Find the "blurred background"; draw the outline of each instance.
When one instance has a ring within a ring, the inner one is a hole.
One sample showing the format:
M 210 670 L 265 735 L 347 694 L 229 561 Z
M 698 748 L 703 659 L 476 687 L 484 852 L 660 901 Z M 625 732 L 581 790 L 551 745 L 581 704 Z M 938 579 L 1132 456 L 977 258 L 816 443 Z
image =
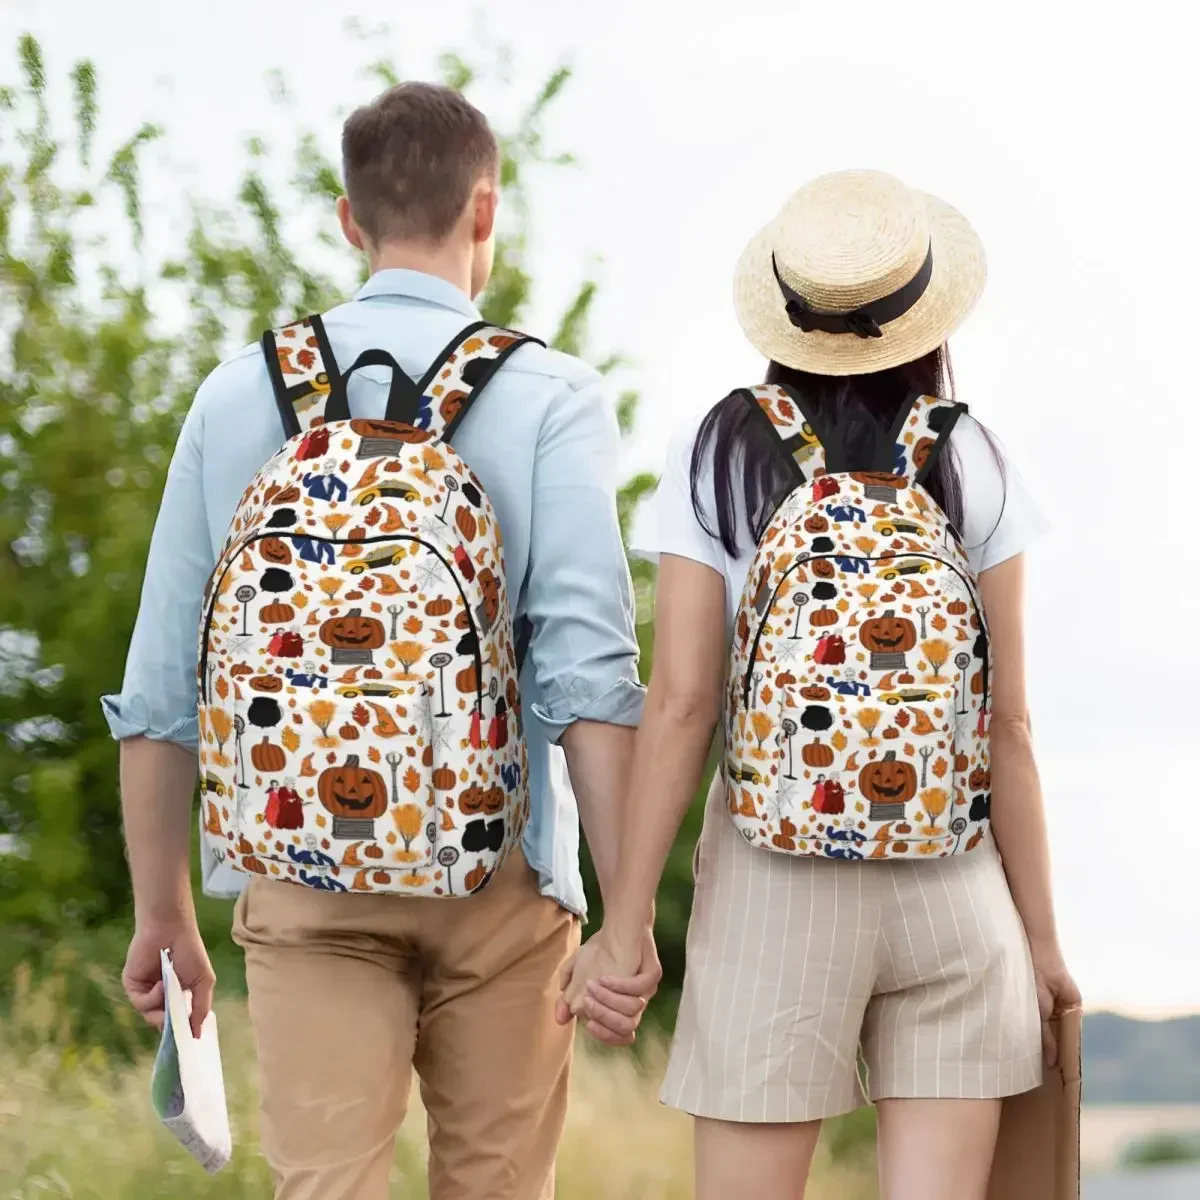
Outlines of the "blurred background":
M 1200 1196 L 1200 1070 L 1200 930 L 1192 822 L 1199 794 L 1188 686 L 1200 670 L 1200 637 L 1189 636 L 1200 578 L 1186 484 L 1199 431 L 1193 292 L 1199 264 L 1192 53 L 1167 0 L 1102 13 L 1093 4 L 1016 0 L 1001 11 L 935 0 L 843 6 L 744 0 L 734 14 L 666 0 L 595 5 L 378 2 L 215 0 L 189 10 L 145 0 L 0 0 L 0 1193 L 10 1197 L 249 1197 L 269 1194 L 254 1148 L 254 1079 L 228 904 L 204 900 L 201 915 L 220 979 L 222 1039 L 241 1148 L 227 1172 L 210 1182 L 155 1128 L 145 1096 L 151 1038 L 126 1007 L 117 982 L 129 929 L 129 895 L 120 836 L 115 755 L 96 698 L 118 688 L 157 499 L 182 413 L 206 371 L 272 323 L 333 304 L 356 288 L 362 267 L 340 244 L 332 213 L 341 120 L 396 78 L 437 78 L 462 87 L 492 120 L 505 146 L 504 247 L 484 311 L 591 359 L 610 375 L 627 439 L 623 518 L 631 529 L 673 429 L 763 373 L 729 304 L 732 268 L 744 244 L 805 178 L 845 166 L 882 167 L 962 208 L 983 234 L 992 273 L 983 303 L 954 346 L 960 396 L 997 435 L 1054 526 L 1029 556 L 1031 704 L 1047 800 L 1063 943 L 1089 1008 L 1085 1032 L 1085 1198 Z M 682 973 L 696 805 L 658 898 L 664 988 L 639 1054 L 582 1057 L 559 1183 L 563 1198 L 690 1196 L 689 1123 L 655 1104 L 655 1087 Z M 828 1130 L 816 1197 L 873 1197 L 870 1111 Z M 413 1111 L 396 1164 L 406 1195 L 421 1196 L 422 1118 Z M 644 674 L 652 661 L 653 571 L 635 561 Z

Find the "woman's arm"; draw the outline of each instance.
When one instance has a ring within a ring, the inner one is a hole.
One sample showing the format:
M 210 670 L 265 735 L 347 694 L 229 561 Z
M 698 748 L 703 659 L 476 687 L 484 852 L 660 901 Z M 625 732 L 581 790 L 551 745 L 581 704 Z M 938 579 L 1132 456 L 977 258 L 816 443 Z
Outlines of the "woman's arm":
M 1019 554 L 981 573 L 979 587 L 988 622 L 994 665 L 991 698 L 990 742 L 992 789 L 991 822 L 1013 899 L 1026 931 L 1037 976 L 1040 1006 L 1044 1020 L 1053 1011 L 1079 1003 L 1079 994 L 1063 963 L 1053 905 L 1049 851 L 1042 794 L 1034 756 L 1026 695 L 1024 639 L 1024 556 Z M 1053 1044 L 1047 1044 L 1048 1055 L 1053 1055 Z
M 639 964 L 646 922 L 670 848 L 700 780 L 722 704 L 728 653 L 724 577 L 710 567 L 666 553 L 661 558 L 656 598 L 656 636 L 653 668 L 641 725 L 637 735 L 629 787 L 625 802 L 612 902 L 606 906 L 604 927 L 585 945 L 574 965 L 565 995 L 573 1013 L 583 1011 L 586 985 L 603 977 L 625 978 L 634 974 Z
M 990 810 L 994 833 L 1003 859 L 1010 889 L 1031 943 L 1043 947 L 1056 947 L 1057 935 L 1051 888 L 1049 852 L 1040 782 L 1034 757 L 1026 695 L 1023 602 L 1024 556 L 1019 554 L 982 573 L 978 585 L 988 621 L 994 664 L 991 697 L 990 746 L 993 802 Z

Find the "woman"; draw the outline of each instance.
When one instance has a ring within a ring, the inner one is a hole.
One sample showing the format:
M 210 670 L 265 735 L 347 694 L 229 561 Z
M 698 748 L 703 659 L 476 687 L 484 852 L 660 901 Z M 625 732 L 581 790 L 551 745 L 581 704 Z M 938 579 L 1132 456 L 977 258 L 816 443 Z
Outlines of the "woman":
M 695 1115 L 697 1196 L 749 1199 L 802 1195 L 821 1123 L 870 1099 L 878 1105 L 881 1187 L 884 1200 L 983 1200 L 1003 1097 L 1034 1088 L 1054 1050 L 1045 1018 L 1079 999 L 1060 952 L 1051 898 L 1046 832 L 1026 706 L 1023 654 L 1022 552 L 1043 527 L 1036 508 L 983 429 L 945 400 L 953 391 L 946 341 L 976 303 L 986 274 L 978 238 L 958 212 L 884 174 L 846 171 L 803 187 L 748 247 L 736 271 L 735 304 L 746 337 L 769 361 L 766 388 L 730 395 L 673 446 L 642 549 L 660 560 L 655 663 L 631 777 L 618 880 L 604 926 L 579 953 L 564 998 L 578 1016 L 599 1002 L 620 1003 L 639 967 L 645 919 L 670 847 L 703 771 L 715 725 L 725 722 L 724 768 L 711 785 L 699 847 L 684 992 L 662 1099 Z M 731 750 L 744 730 L 727 712 L 786 692 L 806 670 L 809 685 L 792 721 L 758 726 L 758 744 Z M 746 586 L 752 562 L 782 528 L 793 550 Z M 830 520 L 847 540 L 834 566 L 797 573 L 804 555 L 832 547 Z M 944 532 L 944 546 L 909 559 L 926 521 Z M 795 626 L 771 625 L 783 596 L 795 605 Z M 791 736 L 821 729 L 800 758 Z M 901 767 L 886 738 L 918 761 L 919 768 Z M 769 633 L 764 643 L 752 635 L 756 615 Z M 949 721 L 947 736 L 935 741 L 937 719 Z

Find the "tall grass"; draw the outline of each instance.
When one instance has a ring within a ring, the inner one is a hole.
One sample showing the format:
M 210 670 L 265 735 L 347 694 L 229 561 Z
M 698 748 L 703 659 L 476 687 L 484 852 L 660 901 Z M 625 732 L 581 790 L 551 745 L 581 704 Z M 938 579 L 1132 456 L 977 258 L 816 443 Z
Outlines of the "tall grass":
M 98 1049 L 82 1050 L 70 1040 L 64 1005 L 71 989 L 62 976 L 36 983 L 29 972 L 19 972 L 10 1011 L 0 1020 L 0 1196 L 5 1200 L 43 1200 L 53 1196 L 78 1200 L 230 1200 L 271 1196 L 270 1174 L 256 1151 L 256 1088 L 251 1036 L 244 1001 L 231 999 L 218 1005 L 223 1057 L 236 1149 L 232 1162 L 216 1177 L 208 1178 L 155 1122 L 148 1100 L 150 1058 L 143 1053 L 131 1066 Z M 581 1042 L 566 1133 L 559 1156 L 559 1200 L 683 1200 L 692 1196 L 690 1119 L 657 1103 L 656 1092 L 666 1053 L 657 1041 L 640 1061 L 627 1054 L 601 1052 Z M 415 1200 L 426 1196 L 424 1119 L 417 1095 L 397 1143 L 391 1193 Z M 872 1200 L 875 1192 L 869 1163 L 834 1165 L 824 1149 L 808 1194 L 811 1200 Z

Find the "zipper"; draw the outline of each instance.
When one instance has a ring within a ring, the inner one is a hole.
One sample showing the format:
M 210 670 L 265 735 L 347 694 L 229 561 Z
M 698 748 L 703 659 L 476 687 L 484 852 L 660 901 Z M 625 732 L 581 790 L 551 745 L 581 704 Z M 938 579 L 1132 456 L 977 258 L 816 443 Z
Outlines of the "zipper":
M 787 568 L 772 593 L 763 617 L 760 621 L 753 639 L 743 684 L 743 708 L 749 708 L 753 672 L 766 620 L 766 615 L 774 605 L 779 592 L 789 575 L 806 563 L 820 559 L 835 561 L 839 558 L 854 558 L 862 561 L 875 562 L 900 556 L 872 556 L 837 554 L 805 555 Z M 970 580 L 963 572 L 951 563 L 935 555 L 907 551 L 902 557 L 929 560 L 953 571 L 964 583 L 980 620 L 981 632 L 987 637 L 982 605 Z M 982 669 L 983 683 L 983 708 L 986 712 L 989 698 L 989 645 L 985 650 Z
M 247 537 L 225 556 L 227 560 L 219 575 L 215 577 L 204 619 L 200 665 L 202 695 L 205 704 L 210 703 L 208 675 L 207 671 L 209 636 L 213 615 L 224 577 L 242 552 L 255 542 L 270 537 L 345 545 L 366 545 L 382 542 L 411 542 L 423 546 L 439 559 L 455 583 L 463 602 L 475 643 L 474 657 L 477 682 L 477 704 L 481 719 L 483 712 L 483 667 L 480 635 L 470 604 L 454 566 L 437 547 L 431 543 L 413 535 L 376 535 L 365 538 L 344 539 L 275 530 L 264 530 Z

